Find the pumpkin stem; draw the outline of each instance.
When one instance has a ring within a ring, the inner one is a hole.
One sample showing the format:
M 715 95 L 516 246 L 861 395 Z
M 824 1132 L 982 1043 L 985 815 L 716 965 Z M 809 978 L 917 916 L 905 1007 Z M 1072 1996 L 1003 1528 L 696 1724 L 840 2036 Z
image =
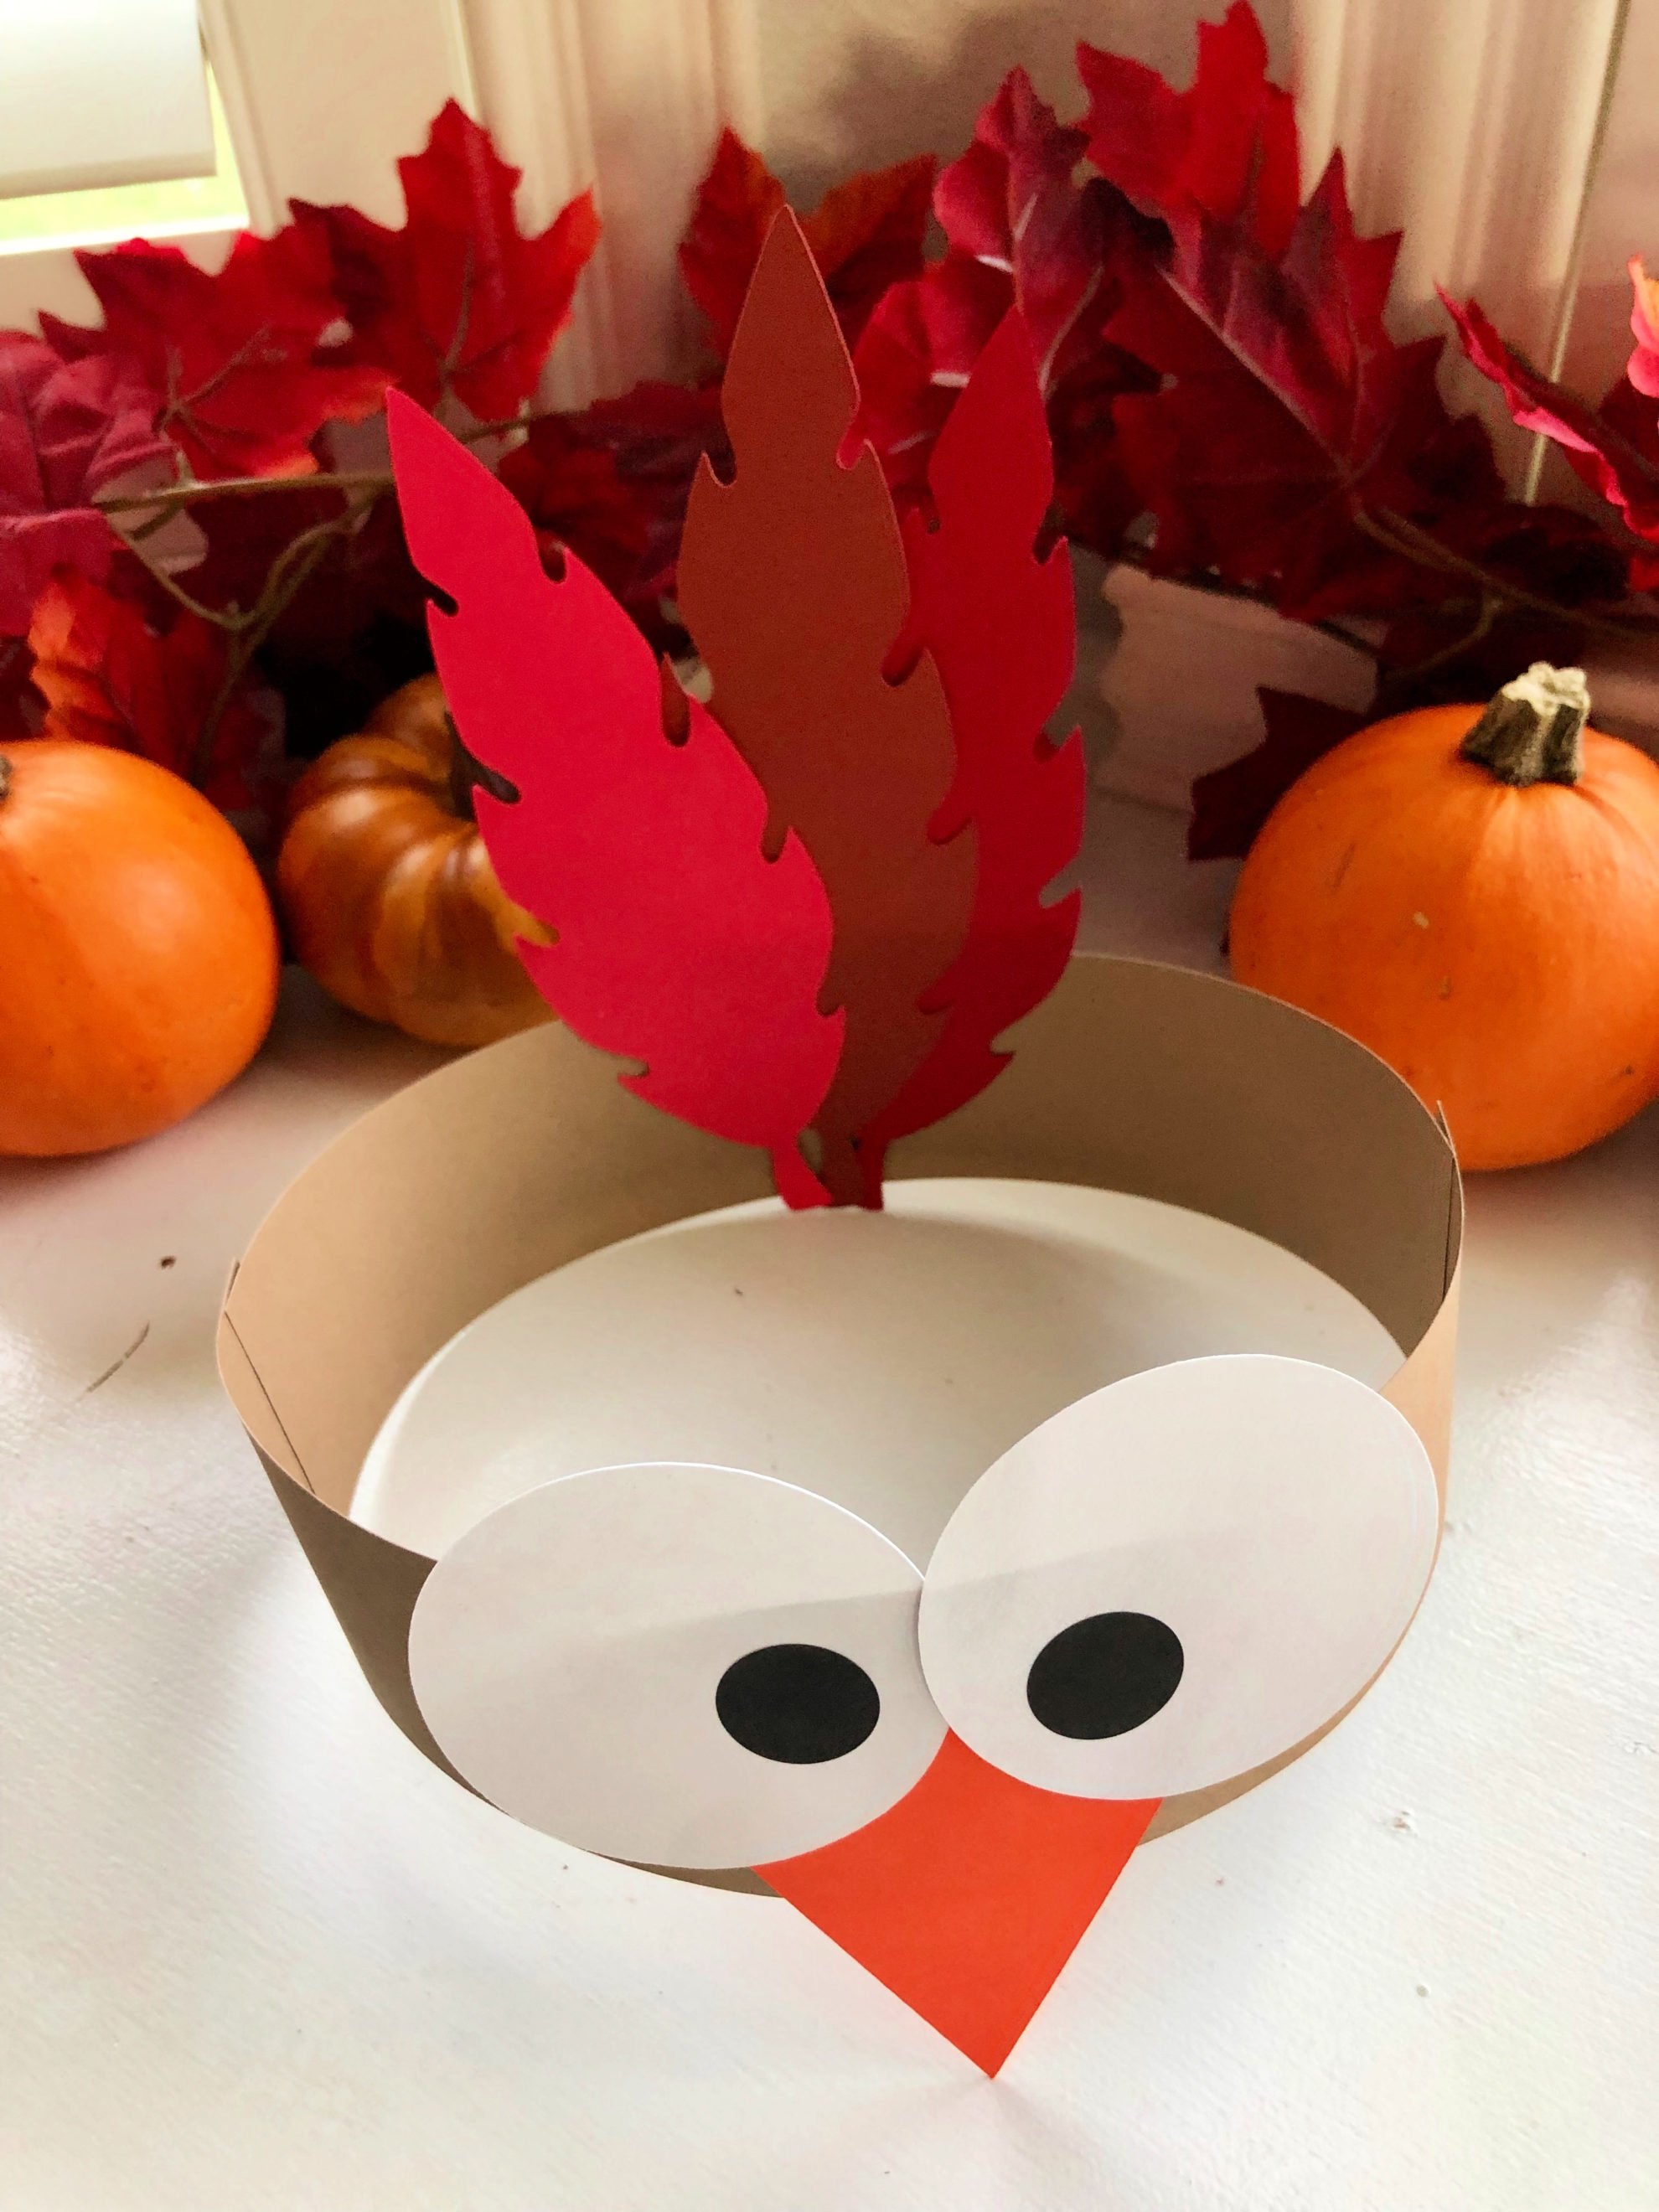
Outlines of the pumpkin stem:
M 3 802 L 9 795 L 14 774 L 14 767 L 10 758 L 0 753 L 0 802 Z
M 1519 788 L 1545 781 L 1571 786 L 1578 781 L 1583 768 L 1582 734 L 1591 708 L 1583 671 L 1576 667 L 1559 669 L 1539 661 L 1498 692 L 1461 744 L 1460 757 L 1486 767 L 1498 781 Z

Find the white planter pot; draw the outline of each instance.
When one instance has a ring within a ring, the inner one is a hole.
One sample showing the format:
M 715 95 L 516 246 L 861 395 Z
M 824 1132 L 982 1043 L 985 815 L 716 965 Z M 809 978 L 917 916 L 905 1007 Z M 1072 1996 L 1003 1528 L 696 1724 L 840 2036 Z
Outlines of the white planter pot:
M 1287 620 L 1257 602 L 1194 588 L 1118 565 L 1107 574 L 1102 595 L 1120 617 L 1121 633 L 1098 680 L 1109 724 L 1096 756 L 1096 787 L 1139 801 L 1186 811 L 1193 780 L 1253 749 L 1263 735 L 1257 686 L 1294 691 L 1358 710 L 1370 704 L 1376 670 L 1369 655 L 1316 629 Z

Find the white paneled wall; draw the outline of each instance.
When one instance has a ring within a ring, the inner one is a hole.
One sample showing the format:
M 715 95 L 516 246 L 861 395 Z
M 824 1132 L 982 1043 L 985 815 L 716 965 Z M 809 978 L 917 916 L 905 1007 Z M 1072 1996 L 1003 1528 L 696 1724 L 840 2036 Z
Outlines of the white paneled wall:
M 1537 361 L 1548 362 L 1565 327 L 1603 89 L 1625 13 L 1624 0 L 1296 0 L 1295 76 L 1307 179 L 1311 181 L 1335 145 L 1344 149 L 1356 215 L 1363 229 L 1404 229 L 1392 306 L 1402 335 L 1445 331 L 1434 287 L 1478 298 L 1507 337 Z M 1522 470 L 1530 443 L 1511 428 L 1498 395 L 1470 368 L 1449 362 L 1449 387 L 1462 403 L 1481 405 L 1513 470 Z
M 1623 368 L 1632 344 L 1629 324 L 1631 295 L 1626 264 L 1632 253 L 1643 253 L 1650 270 L 1659 274 L 1659 106 L 1653 95 L 1659 79 L 1659 0 L 1625 0 L 1622 51 L 1610 94 L 1604 146 L 1587 205 L 1581 270 L 1563 372 L 1576 388 L 1598 398 Z

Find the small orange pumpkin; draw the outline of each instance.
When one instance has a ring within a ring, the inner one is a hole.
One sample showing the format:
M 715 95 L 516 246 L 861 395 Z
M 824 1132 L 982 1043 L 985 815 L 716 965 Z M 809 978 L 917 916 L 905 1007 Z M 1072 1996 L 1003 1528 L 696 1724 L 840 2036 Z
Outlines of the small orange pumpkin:
M 1464 1166 L 1493 1170 L 1565 1157 L 1619 1127 L 1659 1092 L 1659 765 L 1636 748 L 1585 727 L 1589 705 L 1582 672 L 1537 664 L 1486 707 L 1444 707 L 1410 713 L 1357 733 L 1316 763 L 1279 802 L 1247 857 L 1234 896 L 1228 939 L 1237 978 L 1327 1019 L 1373 1048 L 1445 1115 Z
M 215 807 L 179 777 L 138 757 L 94 744 L 47 739 L 9 743 L 0 756 L 0 1153 L 51 1156 L 99 1152 L 149 1136 L 183 1119 L 241 1073 L 265 1036 L 274 1010 L 280 965 L 276 928 L 265 890 L 241 840 Z
M 295 786 L 276 871 L 280 902 L 296 957 L 331 994 L 353 1010 L 441 1046 L 477 1046 L 550 1018 L 514 947 L 516 937 L 546 943 L 548 933 L 501 893 L 473 818 L 471 786 L 479 772 L 460 747 L 436 676 L 417 678 L 381 702 L 362 732 L 338 741 L 321 755 Z

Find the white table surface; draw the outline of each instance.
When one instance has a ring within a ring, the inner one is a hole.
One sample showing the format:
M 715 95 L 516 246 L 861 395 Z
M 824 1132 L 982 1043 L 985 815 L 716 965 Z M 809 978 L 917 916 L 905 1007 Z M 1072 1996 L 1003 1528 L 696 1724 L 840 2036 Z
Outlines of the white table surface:
M 0 2203 L 6 2212 L 847 2212 L 889 2204 L 907 2212 L 1644 2212 L 1659 2200 L 1659 1112 L 1571 1164 L 1474 1183 L 1449 1540 L 1420 1620 L 1384 1681 L 1331 1740 L 1249 1798 L 1139 1852 L 1001 2078 L 986 2082 L 777 1903 L 674 1885 L 563 1850 L 459 1792 L 407 1745 L 372 1704 L 213 1374 L 211 1325 L 228 1263 L 285 1181 L 346 1121 L 440 1056 L 323 1009 L 296 981 L 270 1048 L 246 1079 L 186 1127 L 131 1152 L 82 1164 L 0 1163 Z M 1212 964 L 1227 872 L 1181 868 L 1175 818 L 1107 804 L 1091 828 L 1087 943 Z

